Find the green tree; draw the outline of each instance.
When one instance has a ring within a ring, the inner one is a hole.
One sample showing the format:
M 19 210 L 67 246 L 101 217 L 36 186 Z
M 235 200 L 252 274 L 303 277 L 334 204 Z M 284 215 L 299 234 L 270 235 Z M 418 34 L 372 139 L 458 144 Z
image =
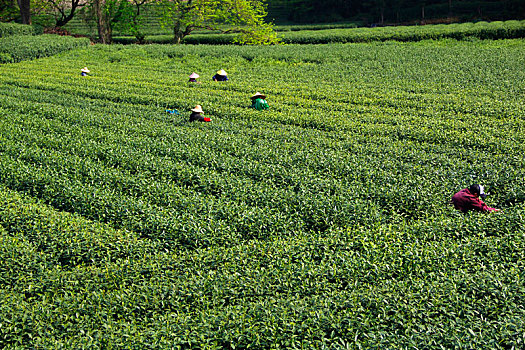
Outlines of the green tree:
M 366 0 L 362 2 L 363 9 L 368 12 L 369 21 L 370 21 L 374 24 L 378 24 L 383 25 L 385 22 L 386 12 L 389 7 L 391 1 L 383 0 Z
M 30 0 L 17 0 L 20 11 L 21 20 L 22 24 L 31 24 L 30 4 Z
M 7 22 L 14 20 L 20 14 L 15 0 L 0 0 L 0 21 Z
M 224 33 L 230 33 L 235 32 L 240 34 L 235 38 L 238 43 L 249 44 L 269 44 L 278 43 L 279 39 L 274 31 L 271 23 L 266 23 L 264 19 L 267 13 L 265 4 L 261 1 L 251 0 L 162 0 L 161 4 L 162 18 L 161 22 L 163 26 L 173 29 L 173 42 L 179 44 L 185 36 L 190 35 L 193 30 L 200 29 L 220 30 Z M 224 30 L 225 25 L 229 28 Z
M 54 27 L 61 27 L 67 24 L 70 20 L 74 18 L 76 12 L 87 3 L 83 0 L 37 0 L 32 2 L 32 10 L 33 14 L 38 13 L 50 13 L 54 18 Z
M 151 2 L 150 0 L 133 0 L 133 5 L 132 10 L 129 14 L 131 21 L 129 21 L 129 30 L 136 38 L 139 43 L 144 43 L 145 35 L 142 30 L 144 22 L 143 21 L 143 17 L 141 12 L 141 8 L 145 5 Z
M 129 29 L 132 24 L 132 16 L 134 9 L 133 4 L 126 0 L 92 0 L 88 7 L 84 17 L 85 21 L 89 23 L 96 22 L 99 41 L 105 44 L 112 44 L 113 29 L 121 29 L 125 30 Z
M 139 42 L 143 43 L 145 36 L 142 31 L 143 25 L 143 10 L 144 5 L 152 2 L 152 0 L 93 0 L 80 12 L 83 19 L 90 27 L 96 25 L 99 43 L 111 44 L 114 30 L 129 33 L 135 36 Z

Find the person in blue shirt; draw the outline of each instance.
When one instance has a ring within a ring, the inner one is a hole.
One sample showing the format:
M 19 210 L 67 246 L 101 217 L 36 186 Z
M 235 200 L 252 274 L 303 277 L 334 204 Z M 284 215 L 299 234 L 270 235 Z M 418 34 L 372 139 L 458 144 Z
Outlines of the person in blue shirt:
M 212 78 L 213 81 L 228 81 L 227 72 L 222 69 L 218 71 L 217 71 L 215 75 Z
M 85 67 L 81 69 L 81 76 L 87 76 L 90 72 L 88 68 L 86 67 Z
M 266 96 L 260 93 L 261 92 L 257 92 L 251 97 L 252 103 L 251 108 L 253 108 L 257 110 L 262 110 L 269 109 L 269 105 L 266 100 Z

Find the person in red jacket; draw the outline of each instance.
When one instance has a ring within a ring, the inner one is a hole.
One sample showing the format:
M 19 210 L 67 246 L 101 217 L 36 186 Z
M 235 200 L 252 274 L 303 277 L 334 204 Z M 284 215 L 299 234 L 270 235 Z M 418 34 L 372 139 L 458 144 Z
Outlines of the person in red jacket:
M 202 115 L 203 111 L 201 106 L 199 105 L 198 104 L 195 108 L 191 109 L 192 113 L 191 112 L 189 121 L 192 122 L 196 121 L 203 122 L 209 122 L 212 120 L 211 119 Z
M 485 199 L 486 195 L 483 186 L 478 184 L 474 184 L 467 188 L 466 188 L 458 192 L 452 197 L 451 201 L 455 208 L 465 213 L 471 210 L 483 212 L 500 211 L 500 209 L 492 208 L 488 207 L 480 198 Z

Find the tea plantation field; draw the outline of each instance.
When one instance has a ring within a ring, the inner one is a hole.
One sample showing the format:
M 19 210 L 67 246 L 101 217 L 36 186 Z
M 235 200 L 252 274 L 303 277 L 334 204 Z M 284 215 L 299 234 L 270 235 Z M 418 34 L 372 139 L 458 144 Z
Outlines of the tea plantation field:
M 525 346 L 525 39 L 490 41 L 436 41 L 258 47 L 189 45 L 181 46 L 88 46 L 47 58 L 0 65 L 0 342 L 0 348 L 57 349 L 103 348 L 290 349 L 519 349 Z M 486 203 L 503 211 L 489 214 L 458 214 L 448 203 L 452 194 L 474 183 L 483 183 L 490 194 Z M 249 108 L 250 96 L 258 90 L 266 95 L 271 109 L 259 112 Z M 189 110 L 199 103 L 212 123 L 188 123 Z M 229 72 L 229 82 L 211 82 L 211 76 L 221 68 Z M 201 75 L 201 84 L 188 84 L 188 75 L 194 71 Z M 80 68 L 89 68 L 92 76 L 80 77 Z M 166 114 L 167 108 L 179 110 L 180 114 Z

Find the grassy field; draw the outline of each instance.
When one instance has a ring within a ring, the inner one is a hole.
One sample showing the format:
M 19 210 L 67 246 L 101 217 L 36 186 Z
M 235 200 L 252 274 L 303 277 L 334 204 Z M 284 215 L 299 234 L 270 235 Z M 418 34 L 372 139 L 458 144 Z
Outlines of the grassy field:
M 43 59 L 0 65 L 0 261 L 0 348 L 257 348 L 514 349 L 525 347 L 525 229 L 523 220 L 525 213 L 525 40 L 469 41 L 442 40 L 401 43 L 294 45 L 264 47 L 168 45 L 88 46 Z M 491 214 L 459 214 L 448 203 L 452 194 L 473 183 L 483 183 L 491 194 L 486 203 L 503 211 Z M 250 96 L 257 91 L 266 94 L 271 110 L 260 112 L 249 109 Z M 199 103 L 212 123 L 188 123 L 189 110 Z M 211 82 L 211 76 L 221 67 L 229 73 L 230 82 Z M 202 84 L 187 84 L 189 73 L 200 73 Z M 90 68 L 92 76 L 80 78 L 80 68 Z M 178 109 L 180 115 L 166 114 L 166 108 Z

